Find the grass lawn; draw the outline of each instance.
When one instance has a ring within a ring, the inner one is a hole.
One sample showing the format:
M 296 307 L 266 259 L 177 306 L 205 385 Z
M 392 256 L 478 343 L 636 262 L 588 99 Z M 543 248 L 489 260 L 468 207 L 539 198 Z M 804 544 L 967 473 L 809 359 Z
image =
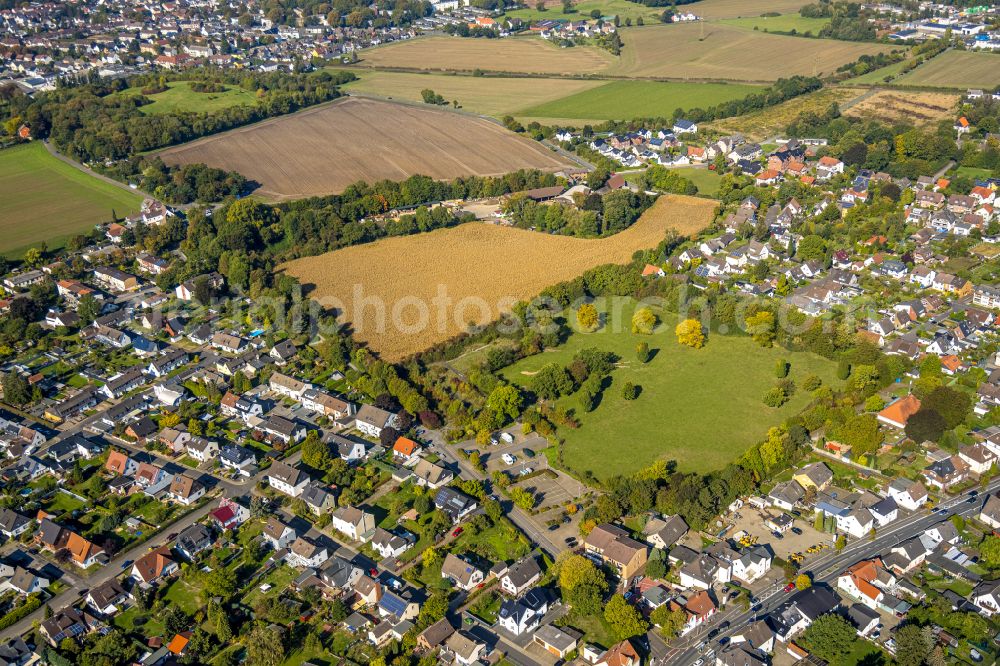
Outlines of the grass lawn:
M 721 177 L 717 171 L 712 171 L 705 167 L 701 168 L 689 167 L 682 167 L 673 170 L 693 182 L 698 188 L 698 193 L 714 197 L 718 193 L 721 182 Z
M 585 615 L 571 611 L 560 625 L 572 627 L 584 633 L 583 641 L 604 646 L 610 646 L 616 644 L 611 629 L 603 617 L 596 615 Z
M 135 213 L 139 208 L 141 197 L 82 172 L 50 155 L 41 143 L 36 142 L 0 151 L 0 254 L 17 259 L 30 247 L 46 242 L 50 250 L 62 247 L 69 237 L 92 230 L 93 225 L 111 220 L 113 210 L 119 216 Z
M 190 615 L 192 615 L 200 609 L 202 604 L 201 599 L 202 590 L 201 586 L 191 579 L 182 577 L 174 580 L 164 595 L 164 599 Z
M 993 173 L 990 169 L 971 167 L 961 166 L 955 170 L 957 175 L 977 179 L 987 179 L 993 177 Z
M 743 84 L 632 81 L 615 81 L 601 86 L 522 110 L 518 115 L 536 118 L 626 119 L 644 117 L 669 117 L 676 109 L 705 108 L 727 101 L 743 98 L 752 93 L 761 91 L 762 87 Z
M 492 625 L 496 623 L 498 614 L 503 601 L 502 598 L 496 591 L 490 590 L 481 595 L 469 609 L 470 613 L 478 617 Z
M 178 461 L 184 465 L 192 469 L 197 468 L 200 464 L 200 462 L 190 456 L 185 456 Z
M 530 547 L 514 535 L 510 533 L 509 529 L 501 525 L 473 534 L 471 529 L 467 529 L 452 542 L 451 551 L 458 554 L 468 550 L 489 553 L 490 559 L 495 559 L 508 561 L 520 559 L 530 551 Z
M 724 466 L 765 435 L 768 428 L 799 412 L 810 399 L 801 389 L 781 409 L 765 407 L 761 396 L 776 383 L 774 369 L 778 358 L 790 362 L 790 378 L 798 384 L 809 374 L 818 374 L 826 384 L 835 380 L 835 364 L 814 354 L 761 347 L 748 337 L 711 335 L 702 350 L 679 346 L 673 332 L 675 319 L 659 326 L 650 337 L 631 334 L 630 323 L 635 301 L 627 301 L 617 324 L 606 324 L 594 334 L 574 333 L 562 347 L 527 358 L 501 371 L 504 377 L 516 384 L 530 387 L 531 375 L 549 362 L 566 366 L 578 351 L 592 347 L 618 354 L 620 363 L 594 412 L 582 413 L 576 395 L 562 398 L 563 405 L 575 409 L 582 426 L 577 429 L 562 428 L 559 435 L 565 438 L 565 461 L 577 472 L 589 470 L 601 478 L 635 471 L 660 458 L 677 461 L 680 470 L 710 471 Z M 656 355 L 644 366 L 636 360 L 634 348 L 641 341 L 647 342 Z M 626 380 L 641 387 L 641 393 L 635 401 L 625 401 L 620 392 Z M 620 454 L 608 456 L 611 436 Z
M 718 23 L 751 29 L 756 29 L 763 32 L 801 34 L 809 32 L 813 35 L 818 35 L 821 29 L 829 23 L 829 18 L 811 18 L 803 17 L 797 13 L 789 13 L 776 16 L 764 16 L 722 19 Z
M 283 564 L 270 571 L 267 575 L 255 582 L 254 586 L 250 590 L 243 598 L 243 602 L 247 605 L 253 607 L 261 598 L 276 596 L 289 586 L 299 573 L 289 566 Z M 260 585 L 268 584 L 272 587 L 266 592 L 261 592 Z
M 663 13 L 664 8 L 652 8 L 625 0 L 583 0 L 574 4 L 574 12 L 567 14 L 563 13 L 561 5 L 548 7 L 545 11 L 538 11 L 533 4 L 530 8 L 514 10 L 506 13 L 507 17 L 514 17 L 529 21 L 552 20 L 575 21 L 589 19 L 592 11 L 596 9 L 601 12 L 602 16 L 609 17 L 617 15 L 623 20 L 629 18 L 634 20 L 641 17 L 645 20 L 651 19 L 656 20 Z
M 57 491 L 54 495 L 51 501 L 46 508 L 49 513 L 58 514 L 86 507 L 86 503 L 65 492 Z
M 132 607 L 114 617 L 113 624 L 118 627 L 127 632 L 140 631 L 145 636 L 149 637 L 162 635 L 165 629 L 162 623 L 155 615 L 151 616 L 143 615 L 136 606 Z M 146 620 L 144 623 L 136 624 L 135 619 L 142 617 Z
M 181 112 L 200 112 L 209 113 L 239 105 L 253 105 L 257 101 L 254 93 L 237 86 L 225 85 L 226 91 L 219 93 L 200 93 L 192 91 L 188 81 L 167 82 L 167 91 L 147 96 L 153 102 L 140 108 L 145 115 Z M 141 88 L 131 88 L 119 93 L 125 95 L 141 95 Z
M 883 83 L 888 76 L 894 78 L 900 74 L 908 61 L 904 60 L 899 62 L 880 68 L 859 76 L 849 79 L 844 82 L 845 85 L 858 84 L 876 84 Z

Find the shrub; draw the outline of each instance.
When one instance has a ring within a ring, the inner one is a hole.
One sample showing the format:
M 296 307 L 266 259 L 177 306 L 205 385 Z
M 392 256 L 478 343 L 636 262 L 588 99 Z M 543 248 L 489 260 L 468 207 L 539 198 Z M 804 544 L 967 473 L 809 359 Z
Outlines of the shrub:
M 775 386 L 766 392 L 763 397 L 764 404 L 770 407 L 775 408 L 782 406 L 788 400 L 788 396 L 781 387 Z

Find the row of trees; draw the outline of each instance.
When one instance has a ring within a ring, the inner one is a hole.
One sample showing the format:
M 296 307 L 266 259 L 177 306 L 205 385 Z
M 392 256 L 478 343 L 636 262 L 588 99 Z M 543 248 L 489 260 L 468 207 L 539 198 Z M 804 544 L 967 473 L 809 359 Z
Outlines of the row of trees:
M 145 115 L 140 109 L 148 101 L 139 96 L 121 93 L 130 86 L 144 87 L 159 82 L 149 75 L 91 83 L 76 87 L 64 87 L 34 96 L 17 96 L 0 102 L 0 115 L 9 118 L 18 117 L 31 126 L 34 136 L 49 139 L 63 152 L 81 161 L 98 163 L 126 159 L 136 154 L 231 129 L 336 98 L 340 94 L 337 86 L 355 79 L 353 73 L 324 71 L 313 74 L 260 74 L 208 69 L 202 69 L 163 76 L 168 80 L 188 79 L 200 82 L 225 83 L 256 91 L 256 102 L 251 105 L 237 105 L 210 112 L 176 112 Z

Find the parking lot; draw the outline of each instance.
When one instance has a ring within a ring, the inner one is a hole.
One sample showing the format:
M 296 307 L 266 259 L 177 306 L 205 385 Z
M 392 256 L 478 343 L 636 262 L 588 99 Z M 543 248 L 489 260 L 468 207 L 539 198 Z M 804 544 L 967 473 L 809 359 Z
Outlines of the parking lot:
M 513 477 L 514 484 L 536 494 L 538 498 L 535 509 L 548 509 L 530 517 L 541 529 L 549 529 L 548 522 L 554 520 L 562 520 L 566 505 L 581 498 L 588 491 L 587 487 L 564 472 L 550 468 L 547 458 L 540 452 L 549 445 L 545 439 L 535 434 L 523 435 L 515 427 L 507 431 L 514 441 L 510 443 L 500 439 L 498 444 L 481 446 L 473 442 L 462 442 L 461 449 L 478 451 L 489 476 L 495 471 L 505 471 Z M 547 534 L 554 543 L 564 544 L 569 537 L 579 538 L 580 513 L 570 516 L 569 522 L 559 524 Z M 517 479 L 525 469 L 534 472 L 548 468 L 556 477 L 541 473 L 521 481 Z M 505 454 L 516 458 L 513 464 L 508 464 L 510 458 L 504 459 Z M 533 455 L 526 454 L 525 450 L 530 451 Z
M 815 531 L 810 515 L 795 519 L 792 526 L 802 532 L 796 535 L 791 529 L 786 530 L 780 539 L 774 536 L 766 524 L 769 518 L 778 516 L 781 512 L 773 508 L 762 510 L 745 504 L 739 511 L 728 516 L 733 522 L 734 526 L 727 532 L 726 537 L 731 538 L 740 531 L 745 531 L 752 538 L 756 538 L 758 543 L 770 545 L 776 556 L 787 560 L 789 556 L 795 553 L 803 553 L 808 563 L 810 555 L 806 553 L 808 549 L 819 544 L 831 544 L 832 538 L 831 534 Z

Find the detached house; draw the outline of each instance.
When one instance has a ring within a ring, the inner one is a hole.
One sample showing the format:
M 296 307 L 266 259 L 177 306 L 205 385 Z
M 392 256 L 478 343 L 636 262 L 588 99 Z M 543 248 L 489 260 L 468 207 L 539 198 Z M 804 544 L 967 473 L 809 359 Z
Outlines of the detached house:
M 505 569 L 500 576 L 500 586 L 502 591 L 510 595 L 519 596 L 529 589 L 541 579 L 542 572 L 536 557 L 528 556 Z
M 594 528 L 584 541 L 585 550 L 588 555 L 615 569 L 623 579 L 631 578 L 647 561 L 647 549 L 646 545 L 631 538 L 626 530 L 615 525 L 605 523 Z
M 331 526 L 335 529 L 354 541 L 365 541 L 375 530 L 374 515 L 356 507 L 340 507 L 331 513 Z
M 442 565 L 441 577 L 450 580 L 456 588 L 467 591 L 471 590 L 483 582 L 485 578 L 484 572 L 473 565 L 463 560 L 451 553 L 448 553 Z
M 375 438 L 380 437 L 382 430 L 396 425 L 398 421 L 398 415 L 376 407 L 371 405 L 363 405 L 358 411 L 355 417 L 355 425 L 358 430 L 368 436 Z
M 294 498 L 299 497 L 305 489 L 309 482 L 309 477 L 303 472 L 297 468 L 288 465 L 280 461 L 275 461 L 267 471 L 267 477 L 269 485 L 279 492 Z

